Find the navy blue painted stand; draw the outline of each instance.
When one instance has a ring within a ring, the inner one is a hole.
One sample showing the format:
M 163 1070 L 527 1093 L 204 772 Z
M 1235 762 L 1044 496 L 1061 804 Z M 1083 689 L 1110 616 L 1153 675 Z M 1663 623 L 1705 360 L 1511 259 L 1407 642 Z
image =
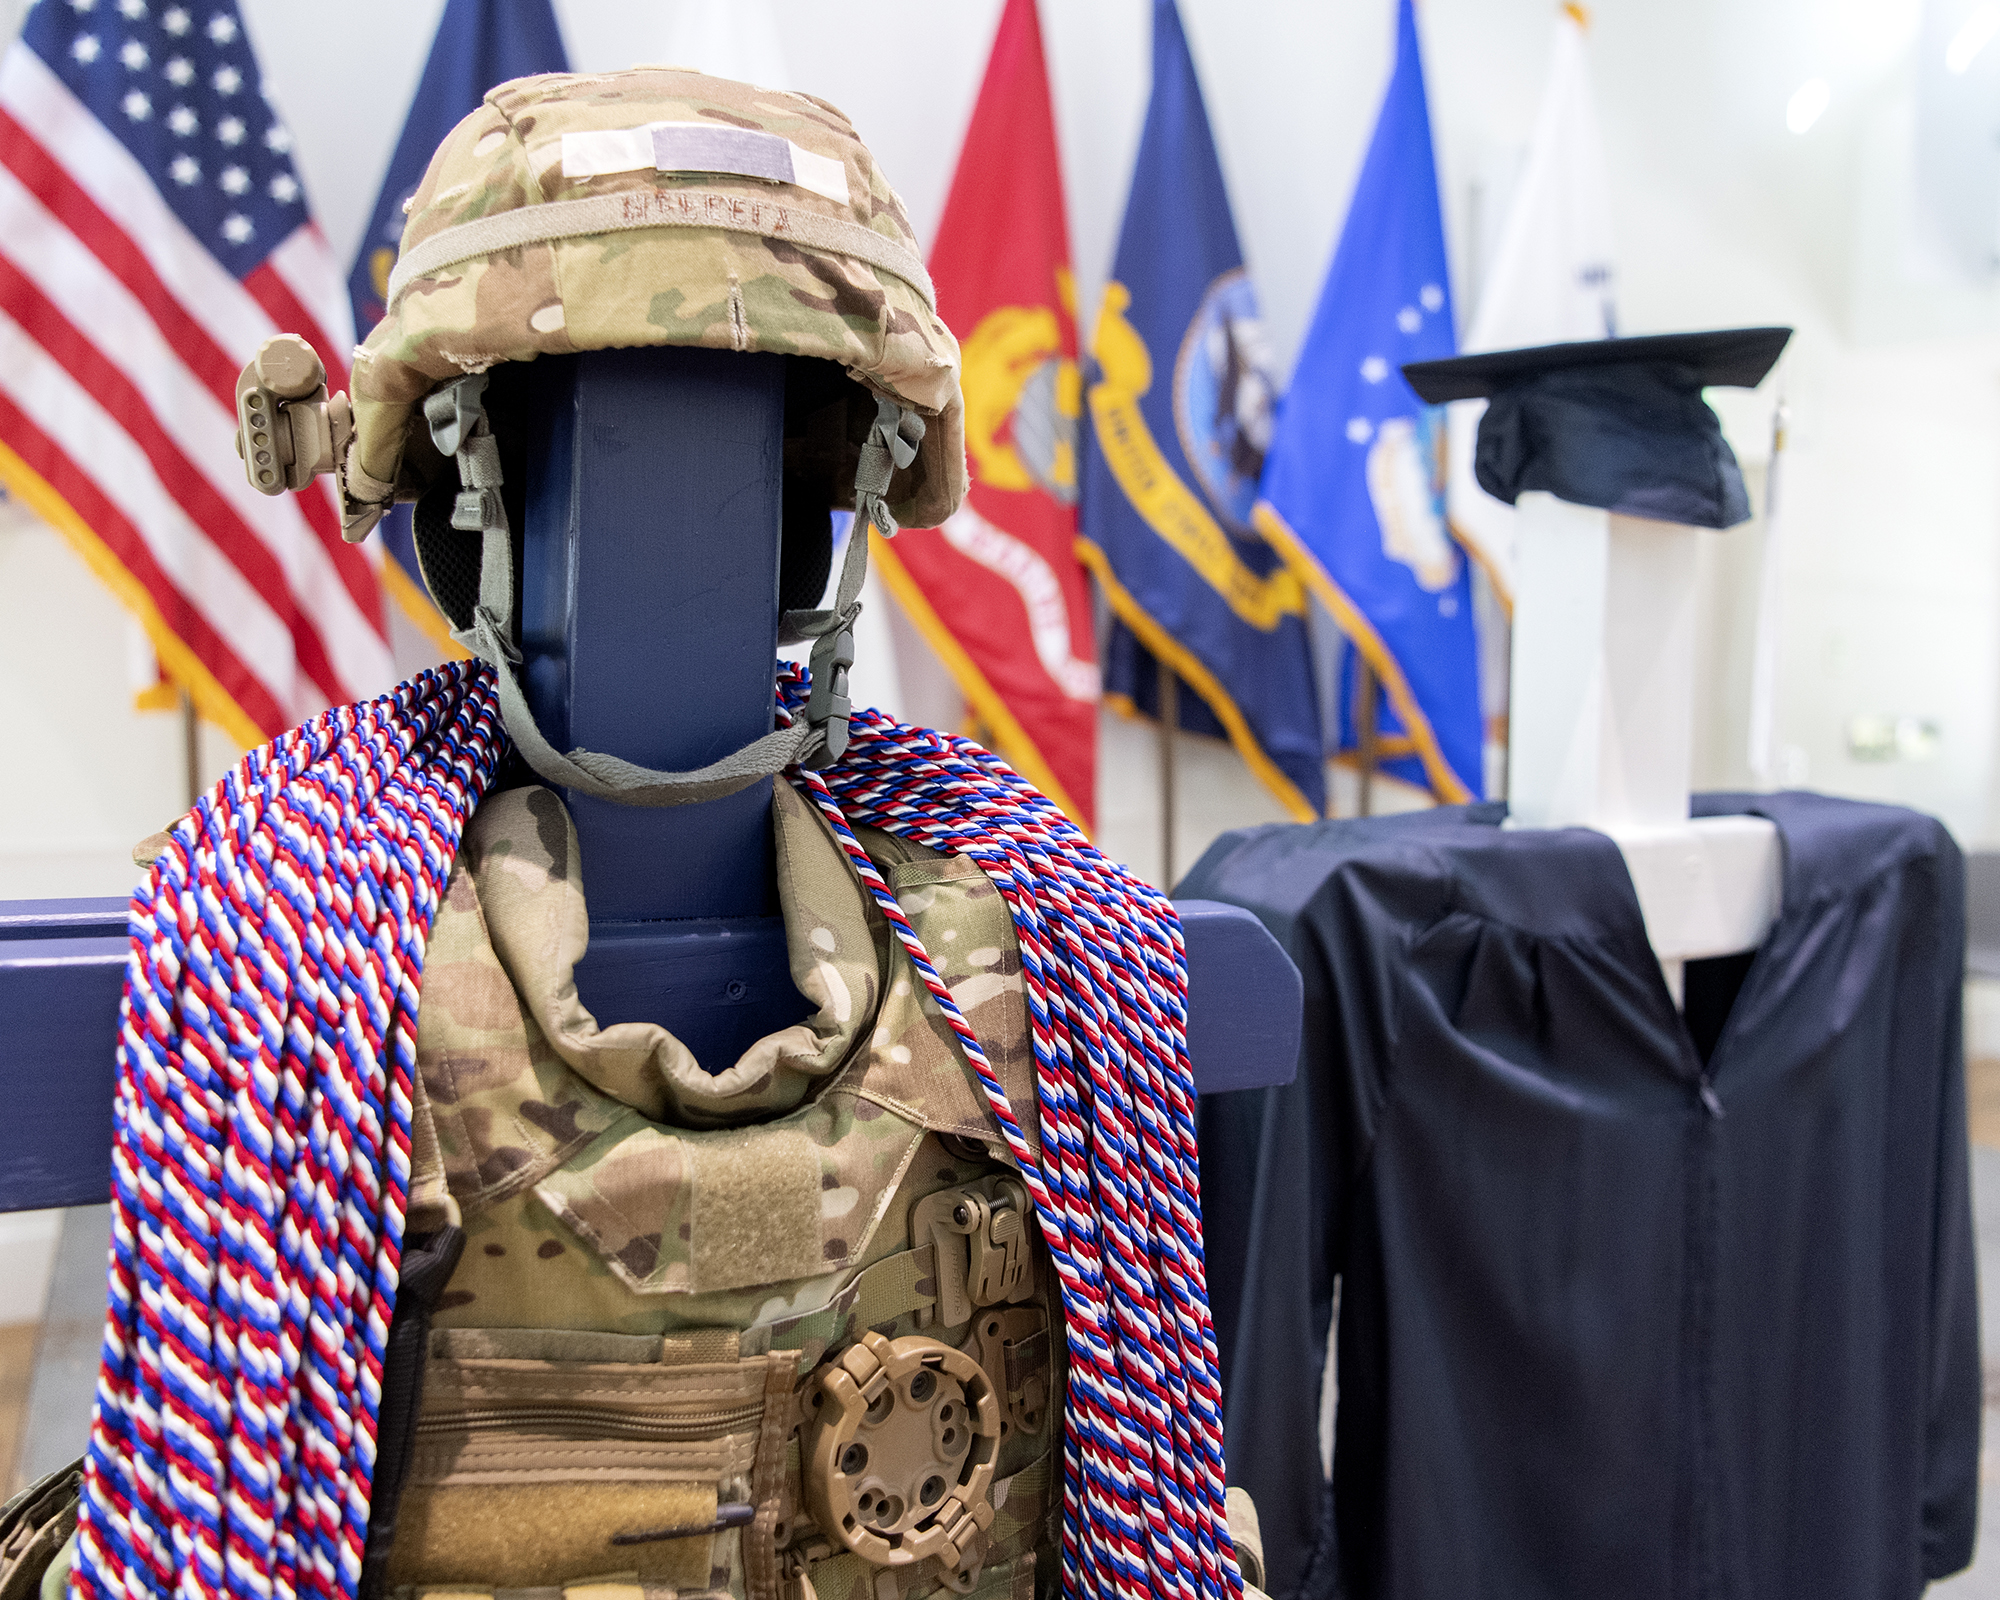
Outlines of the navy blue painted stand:
M 580 746 L 667 770 L 700 767 L 771 728 L 786 367 L 783 357 L 672 349 L 550 358 L 507 372 L 492 396 L 497 431 L 523 439 L 507 468 L 525 479 L 514 498 L 521 526 L 521 631 L 526 690 L 540 726 L 559 750 Z M 722 801 L 676 808 L 629 808 L 566 794 L 579 839 L 592 938 L 576 977 L 581 998 L 600 1019 L 656 1021 L 677 1033 L 703 1062 L 729 1064 L 755 1039 L 809 1013 L 792 983 L 775 899 L 767 781 Z M 98 1202 L 105 1198 L 117 1012 L 126 948 L 122 899 L 0 903 L 0 1211 Z M 1189 1046 L 1201 1092 L 1267 1087 L 1293 1078 L 1301 1029 L 1301 979 L 1289 958 L 1249 912 L 1211 902 L 1179 902 L 1189 952 Z
M 518 428 L 527 436 L 520 627 L 527 696 L 544 733 L 559 750 L 583 747 L 663 770 L 694 770 L 752 742 L 773 727 L 771 668 L 777 640 L 785 358 L 674 348 L 545 359 L 514 371 L 495 401 L 495 430 Z M 759 1036 L 802 1019 L 812 1009 L 793 986 L 777 904 L 769 779 L 731 797 L 694 806 L 636 808 L 563 792 L 577 833 L 592 937 L 576 975 L 579 995 L 598 1018 L 653 1021 L 669 1028 L 712 1070 L 734 1062 Z

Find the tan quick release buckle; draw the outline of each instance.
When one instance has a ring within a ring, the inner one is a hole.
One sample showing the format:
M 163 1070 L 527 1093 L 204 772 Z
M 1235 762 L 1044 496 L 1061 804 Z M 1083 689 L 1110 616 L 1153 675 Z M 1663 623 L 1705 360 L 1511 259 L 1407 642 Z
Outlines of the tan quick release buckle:
M 1034 1271 L 1028 1231 L 1033 1216 L 1024 1185 L 1011 1177 L 995 1176 L 928 1195 L 913 1205 L 909 1222 L 913 1246 L 928 1242 L 935 1246 L 938 1322 L 952 1328 L 969 1320 L 975 1308 L 1026 1301 L 1034 1294 Z
M 890 1340 L 871 1330 L 820 1371 L 804 1402 L 806 1430 L 802 1456 L 805 1498 L 820 1531 L 874 1566 L 894 1568 L 937 1557 L 949 1585 L 963 1592 L 982 1561 L 994 1512 L 990 1493 L 1003 1423 L 997 1394 L 985 1370 L 969 1355 L 921 1334 Z

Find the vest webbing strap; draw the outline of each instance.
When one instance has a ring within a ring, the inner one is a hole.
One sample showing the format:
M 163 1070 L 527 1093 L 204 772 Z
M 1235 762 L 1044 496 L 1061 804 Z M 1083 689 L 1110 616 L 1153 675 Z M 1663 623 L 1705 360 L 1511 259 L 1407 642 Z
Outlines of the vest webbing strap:
M 774 1345 L 798 1351 L 800 1376 L 817 1366 L 826 1346 L 844 1337 L 850 1329 L 870 1328 L 936 1306 L 935 1245 L 928 1244 L 882 1259 L 864 1270 L 824 1308 L 771 1324 L 770 1331 Z

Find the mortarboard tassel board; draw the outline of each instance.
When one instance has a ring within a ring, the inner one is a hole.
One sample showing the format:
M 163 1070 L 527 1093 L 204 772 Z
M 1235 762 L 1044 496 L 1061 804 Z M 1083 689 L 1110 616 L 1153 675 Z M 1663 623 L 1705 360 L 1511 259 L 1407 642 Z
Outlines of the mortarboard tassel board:
M 1566 501 L 1639 518 L 1710 528 L 1731 528 L 1751 515 L 1741 473 L 1716 416 L 1700 397 L 1704 387 L 1755 387 L 1766 376 L 1791 335 L 1790 328 L 1753 328 L 1574 342 L 1410 364 L 1401 369 L 1414 391 L 1429 404 L 1488 397 L 1476 440 L 1475 473 L 1483 490 L 1512 505 L 1524 491 L 1545 490 Z

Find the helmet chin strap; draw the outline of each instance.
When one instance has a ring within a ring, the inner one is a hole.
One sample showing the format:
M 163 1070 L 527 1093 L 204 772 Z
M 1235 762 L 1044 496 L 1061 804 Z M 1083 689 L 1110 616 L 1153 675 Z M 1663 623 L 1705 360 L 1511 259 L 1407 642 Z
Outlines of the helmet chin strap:
M 457 379 L 428 396 L 423 407 L 436 447 L 456 461 L 462 487 L 450 517 L 453 528 L 482 534 L 480 590 L 471 625 L 450 636 L 496 669 L 499 703 L 505 730 L 530 766 L 550 783 L 619 804 L 666 807 L 722 798 L 796 763 L 816 770 L 834 763 L 846 750 L 851 712 L 847 677 L 854 660 L 853 625 L 860 612 L 871 527 L 892 538 L 898 528 L 884 500 L 893 472 L 913 462 L 926 425 L 920 416 L 878 396 L 876 417 L 861 449 L 856 474 L 856 512 L 831 609 L 786 612 L 780 620 L 780 643 L 814 642 L 810 658 L 813 686 L 802 721 L 773 731 L 714 764 L 690 771 L 663 772 L 582 747 L 561 754 L 541 734 L 513 669 L 522 660 L 512 632 L 516 584 L 498 451 L 481 398 L 488 378 L 482 372 Z

